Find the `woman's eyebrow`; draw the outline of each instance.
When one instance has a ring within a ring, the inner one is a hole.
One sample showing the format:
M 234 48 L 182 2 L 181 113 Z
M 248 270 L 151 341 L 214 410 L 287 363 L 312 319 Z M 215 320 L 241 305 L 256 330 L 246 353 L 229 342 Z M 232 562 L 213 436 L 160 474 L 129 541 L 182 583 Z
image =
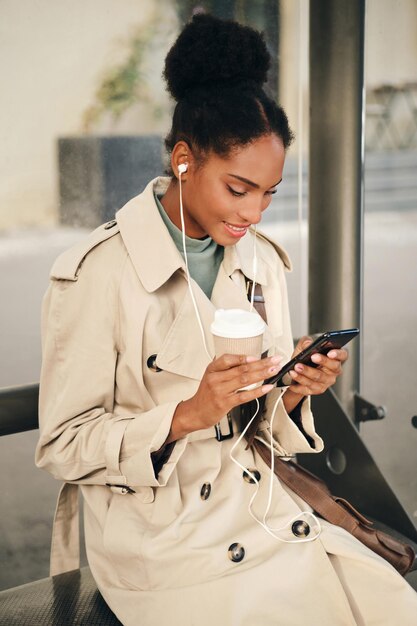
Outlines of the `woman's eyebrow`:
M 234 178 L 251 186 L 256 189 L 259 189 L 260 186 L 256 183 L 238 175 L 233 175 L 235 174 L 228 173 L 228 175 Z M 279 181 L 271 186 L 270 189 L 275 186 L 279 185 L 282 180 L 282 177 Z

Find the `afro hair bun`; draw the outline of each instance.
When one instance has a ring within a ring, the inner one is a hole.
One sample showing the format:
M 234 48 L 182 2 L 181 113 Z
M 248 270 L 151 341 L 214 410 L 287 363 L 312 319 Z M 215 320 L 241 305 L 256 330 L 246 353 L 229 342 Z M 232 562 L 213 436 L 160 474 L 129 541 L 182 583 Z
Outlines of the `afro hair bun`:
M 262 34 L 249 27 L 244 26 L 233 21 L 222 20 L 208 14 L 197 14 L 184 28 L 168 53 L 165 62 L 164 76 L 169 92 L 176 101 L 182 100 L 189 90 L 216 85 L 249 81 L 261 86 L 266 82 L 270 59 Z

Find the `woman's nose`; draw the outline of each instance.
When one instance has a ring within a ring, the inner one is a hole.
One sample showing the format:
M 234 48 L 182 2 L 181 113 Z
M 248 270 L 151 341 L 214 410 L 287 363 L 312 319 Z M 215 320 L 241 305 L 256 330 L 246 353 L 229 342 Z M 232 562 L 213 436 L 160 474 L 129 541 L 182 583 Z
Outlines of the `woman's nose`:
M 261 220 L 263 210 L 266 208 L 264 200 L 260 202 L 251 202 L 250 205 L 241 208 L 239 212 L 239 216 L 243 222 L 253 224 L 258 224 Z

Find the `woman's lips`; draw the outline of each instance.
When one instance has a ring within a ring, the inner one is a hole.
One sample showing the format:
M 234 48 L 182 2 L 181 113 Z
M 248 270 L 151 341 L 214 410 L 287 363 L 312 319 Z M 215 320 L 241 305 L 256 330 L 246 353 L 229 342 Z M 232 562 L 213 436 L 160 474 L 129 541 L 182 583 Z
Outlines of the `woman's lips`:
M 226 222 L 223 222 L 226 229 L 228 233 L 234 237 L 239 238 L 246 234 L 247 231 L 249 227 L 249 225 L 241 226 L 233 225 Z

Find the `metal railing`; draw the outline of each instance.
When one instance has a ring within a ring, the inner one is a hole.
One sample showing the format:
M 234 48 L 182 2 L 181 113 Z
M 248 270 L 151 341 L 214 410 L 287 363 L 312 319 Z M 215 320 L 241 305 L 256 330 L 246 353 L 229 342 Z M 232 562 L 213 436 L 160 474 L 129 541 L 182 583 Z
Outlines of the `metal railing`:
M 4 388 L 0 389 L 0 436 L 20 433 L 38 428 L 38 407 L 39 383 L 34 384 Z

